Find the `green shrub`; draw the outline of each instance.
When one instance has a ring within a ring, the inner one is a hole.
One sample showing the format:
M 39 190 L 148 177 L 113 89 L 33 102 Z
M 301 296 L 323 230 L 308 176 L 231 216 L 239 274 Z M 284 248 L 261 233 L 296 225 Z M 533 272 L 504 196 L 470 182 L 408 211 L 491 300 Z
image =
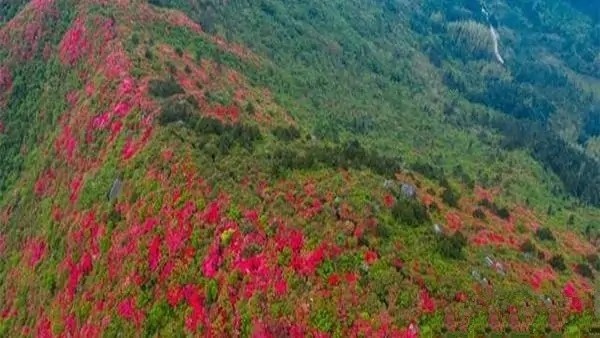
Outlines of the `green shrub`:
M 594 279 L 594 275 L 592 270 L 588 264 L 582 263 L 578 263 L 575 269 L 575 270 L 577 273 L 584 277 L 592 280 Z
M 444 203 L 451 207 L 457 208 L 458 207 L 458 203 L 460 199 L 460 196 L 456 190 L 450 187 L 447 187 L 442 194 L 442 199 Z
M 180 100 L 182 101 L 173 102 L 171 101 L 164 104 L 163 105 L 158 121 L 162 125 L 164 125 L 180 121 L 184 122 L 188 122 L 193 112 L 194 108 L 187 100 Z
M 250 115 L 254 115 L 256 113 L 256 109 L 253 103 L 252 102 L 248 102 L 246 105 L 245 109 L 248 114 Z
M 536 232 L 536 236 L 539 240 L 546 241 L 555 241 L 555 238 L 552 232 L 549 228 L 545 227 L 539 227 Z
M 467 240 L 465 236 L 459 231 L 450 236 L 446 235 L 442 236 L 438 239 L 437 248 L 438 251 L 442 257 L 450 259 L 463 259 L 463 249 L 467 244 Z
M 506 220 L 510 218 L 510 214 L 509 210 L 505 207 L 500 207 L 495 203 L 493 203 L 486 199 L 479 201 L 479 205 L 484 207 L 491 211 L 492 213 L 501 218 Z
M 205 287 L 206 300 L 208 304 L 212 304 L 216 302 L 218 297 L 218 286 L 217 282 L 213 279 L 209 280 L 209 281 Z
M 150 80 L 149 85 L 149 92 L 152 96 L 162 98 L 167 98 L 177 94 L 181 94 L 185 92 L 184 91 L 174 78 L 170 77 L 168 79 L 162 80 Z
M 402 198 L 398 199 L 392 209 L 392 214 L 395 219 L 399 222 L 408 226 L 415 227 L 423 225 L 430 222 L 430 218 L 428 213 L 426 207 L 418 201 L 412 199 Z
M 473 217 L 477 218 L 478 219 L 485 220 L 486 218 L 486 216 L 483 210 L 479 208 L 476 208 L 473 213 Z
M 555 255 L 549 260 L 549 264 L 553 267 L 554 270 L 558 271 L 562 271 L 566 270 L 566 267 L 563 256 L 559 254 L 560 255 Z
M 337 320 L 335 314 L 331 310 L 327 308 L 321 307 L 311 314 L 310 321 L 313 326 L 323 332 L 333 332 L 336 325 Z
M 595 270 L 600 272 L 600 258 L 598 254 L 591 254 L 586 257 L 587 262 L 595 269 Z
M 184 52 L 182 48 L 178 46 L 178 47 L 175 48 L 175 53 L 180 57 L 182 57 Z
M 145 328 L 145 336 L 153 336 L 157 334 L 160 330 L 168 324 L 172 316 L 172 311 L 168 303 L 163 300 L 158 302 L 154 304 L 148 313 L 147 318 L 144 324 Z
M 299 130 L 293 126 L 288 126 L 290 127 L 276 127 L 276 128 L 272 130 L 273 135 L 279 140 L 281 141 L 288 142 L 298 139 L 301 135 Z
M 520 250 L 524 253 L 529 253 L 535 255 L 538 251 L 537 247 L 535 245 L 531 240 L 527 240 L 520 246 Z

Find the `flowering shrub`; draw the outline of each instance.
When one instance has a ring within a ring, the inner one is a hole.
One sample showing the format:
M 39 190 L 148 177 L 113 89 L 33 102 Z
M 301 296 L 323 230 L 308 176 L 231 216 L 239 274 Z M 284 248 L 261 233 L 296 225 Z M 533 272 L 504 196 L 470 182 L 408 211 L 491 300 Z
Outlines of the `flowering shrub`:
M 139 309 L 137 307 L 133 298 L 129 297 L 120 302 L 117 308 L 118 313 L 122 318 L 133 322 L 136 326 L 140 326 L 143 321 L 145 316 L 143 312 Z
M 272 166 L 258 158 L 271 150 L 272 135 L 285 144 L 320 144 L 318 140 L 304 141 L 294 122 L 276 115 L 278 108 L 267 91 L 251 89 L 240 74 L 205 59 L 195 63 L 185 50 L 177 55 L 164 43 L 153 46 L 154 62 L 173 62 L 173 78 L 156 83 L 152 62 L 129 58 L 117 30 L 133 27 L 98 15 L 76 19 L 60 42 L 57 56 L 71 75 L 76 74 L 82 84 L 63 96 L 67 102 L 59 120 L 60 132 L 48 145 L 40 135 L 39 162 L 18 185 L 18 192 L 36 197 L 33 201 L 24 198 L 20 207 L 8 203 L 0 212 L 0 256 L 21 258 L 23 265 L 6 267 L 1 289 L 0 322 L 18 326 L 8 332 L 17 335 L 101 337 L 117 327 L 125 335 L 140 336 L 174 323 L 189 335 L 219 336 L 408 337 L 439 335 L 442 318 L 450 331 L 471 329 L 473 316 L 497 330 L 510 323 L 514 331 L 525 332 L 531 325 L 531 312 L 546 311 L 553 327 L 561 327 L 560 317 L 585 312 L 590 287 L 577 276 L 562 289 L 564 301 L 541 306 L 530 299 L 508 302 L 506 295 L 527 284 L 537 296 L 547 292 L 559 298 L 558 275 L 542 261 L 522 262 L 511 253 L 531 235 L 526 231 L 512 233 L 513 223 L 537 224 L 535 216 L 515 207 L 506 221 L 491 216 L 488 223 L 472 219 L 472 213 L 435 207 L 435 187 L 409 201 L 379 189 L 357 189 L 398 172 L 398 161 L 370 153 L 356 141 L 334 148 L 311 145 L 273 155 L 290 169 L 275 179 L 268 171 Z M 481 246 L 507 260 L 504 276 L 484 267 L 474 283 L 464 269 L 481 250 L 468 244 Z M 34 225 L 20 252 L 11 245 L 15 231 L 5 226 L 18 217 Z M 192 110 L 162 121 L 160 107 L 188 97 Z M 102 195 L 117 177 L 124 182 L 121 196 L 108 202 Z M 434 238 L 427 228 L 442 217 L 449 232 Z M 225 90 L 236 94 L 217 105 L 204 93 Z M 12 87 L 11 74 L 5 66 L 0 69 L 0 93 Z M 132 15 L 154 18 L 152 7 L 140 4 L 141 13 L 120 12 L 117 17 Z M 34 21 L 22 33 L 32 41 L 43 32 Z M 474 199 L 493 201 L 492 193 L 476 187 Z M 557 247 L 577 242 L 566 235 L 557 233 Z M 447 188 L 445 200 L 455 203 L 459 196 Z M 34 0 L 31 6 L 45 7 L 52 1 Z M 23 292 L 35 300 L 19 306 Z M 176 125 L 163 126 L 180 120 L 184 116 L 185 131 Z M 207 155 L 216 144 L 222 157 Z M 350 163 L 349 168 L 339 169 L 338 161 Z M 577 244 L 583 254 L 593 249 Z M 31 207 L 31 215 L 24 215 L 23 208 Z M 459 263 L 447 258 L 469 258 Z M 416 173 L 409 182 L 421 181 Z M 222 41 L 221 50 L 232 48 Z
M 73 160 L 78 146 L 78 143 L 73 134 L 70 126 L 64 126 L 60 135 L 57 139 L 55 143 L 55 148 L 57 153 L 63 156 L 70 164 Z
M 9 68 L 5 66 L 1 67 L 0 68 L 0 95 L 9 91 L 12 86 L 12 76 L 11 72 Z
M 91 47 L 88 38 L 88 34 L 83 19 L 77 18 L 69 30 L 67 31 L 59 45 L 59 54 L 62 62 L 68 65 L 72 65 L 81 59 L 82 56 L 86 55 Z
M 46 243 L 43 239 L 39 238 L 33 238 L 28 241 L 25 245 L 25 249 L 24 250 L 28 265 L 33 268 L 37 266 L 45 257 L 47 253 L 47 247 Z

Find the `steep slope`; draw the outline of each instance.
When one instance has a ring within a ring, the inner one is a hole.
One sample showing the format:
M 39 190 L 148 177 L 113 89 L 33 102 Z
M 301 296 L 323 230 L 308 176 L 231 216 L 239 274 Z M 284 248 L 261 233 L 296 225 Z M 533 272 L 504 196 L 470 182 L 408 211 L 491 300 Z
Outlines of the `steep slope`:
M 547 203 L 564 209 L 569 204 L 549 191 L 560 181 L 540 167 L 526 152 L 497 150 L 500 136 L 481 126 L 461 126 L 461 115 L 443 115 L 447 93 L 441 77 L 427 60 L 406 24 L 393 26 L 405 14 L 388 1 L 384 13 L 399 15 L 386 26 L 387 15 L 365 27 L 399 37 L 399 46 L 388 46 L 389 36 L 376 41 L 356 28 L 373 18 L 380 7 L 352 1 L 316 5 L 306 13 L 303 3 L 217 3 L 209 10 L 191 2 L 180 3 L 185 13 L 203 18 L 204 29 L 181 12 L 138 1 L 103 1 L 35 0 L 27 5 L 0 29 L 1 151 L 3 159 L 0 175 L 0 336 L 137 336 L 393 336 L 438 335 L 445 332 L 535 332 L 588 330 L 593 324 L 593 279 L 599 264 L 596 245 L 564 226 L 573 213 L 572 222 L 584 222 L 598 216 L 597 209 L 573 208 L 546 215 Z M 219 20 L 228 20 L 230 40 L 243 40 L 247 47 L 231 43 L 219 35 Z M 332 13 L 338 6 L 341 14 L 360 15 L 356 22 Z M 277 35 L 278 44 L 269 45 L 269 32 Z M 473 109 L 471 103 L 460 101 L 456 106 Z M 396 50 L 396 54 L 378 54 L 379 50 Z
M 538 1 L 421 1 L 413 2 L 391 1 L 347 1 L 292 3 L 265 0 L 221 4 L 217 1 L 156 1 L 166 6 L 182 8 L 207 27 L 239 41 L 272 60 L 279 70 L 289 74 L 272 85 L 299 100 L 306 99 L 310 111 L 320 111 L 322 116 L 311 114 L 316 130 L 339 129 L 339 116 L 352 112 L 376 117 L 390 129 L 372 128 L 374 134 L 385 133 L 387 137 L 378 137 L 373 141 L 393 139 L 399 129 L 406 137 L 401 141 L 414 140 L 417 145 L 430 139 L 428 132 L 411 133 L 423 118 L 422 111 L 443 115 L 460 129 L 484 127 L 500 133 L 505 141 L 491 144 L 492 148 L 525 150 L 543 166 L 550 169 L 561 181 L 552 190 L 560 189 L 587 204 L 598 205 L 600 168 L 596 155 L 598 110 L 598 24 L 567 1 L 545 4 Z M 504 64 L 499 63 L 494 53 L 492 30 L 499 36 L 499 50 Z M 486 176 L 477 174 L 484 169 L 465 168 L 476 181 L 486 182 Z M 439 115 L 423 124 L 430 128 L 441 125 Z M 444 150 L 429 159 L 451 153 L 453 147 L 432 147 Z M 448 130 L 447 123 L 433 134 L 441 139 Z M 455 145 L 456 134 L 449 139 L 439 141 Z M 460 146 L 461 154 L 469 151 Z

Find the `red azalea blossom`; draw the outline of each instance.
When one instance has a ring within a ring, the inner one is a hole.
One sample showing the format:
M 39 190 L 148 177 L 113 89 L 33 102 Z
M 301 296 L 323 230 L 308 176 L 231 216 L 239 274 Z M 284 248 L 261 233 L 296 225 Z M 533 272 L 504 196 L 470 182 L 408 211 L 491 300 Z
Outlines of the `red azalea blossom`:
M 435 303 L 434 301 L 429 294 L 427 290 L 423 289 L 420 293 L 420 305 L 422 310 L 426 313 L 431 313 L 435 311 Z
M 398 269 L 402 269 L 404 265 L 404 263 L 401 259 L 397 258 L 395 258 L 392 263 L 395 268 Z
M 48 318 L 44 317 L 44 318 L 40 320 L 37 326 L 37 333 L 36 337 L 39 338 L 51 338 L 53 337 L 50 320 Z
M 248 210 L 244 212 L 244 217 L 245 219 L 253 224 L 257 224 L 259 218 L 259 214 L 258 213 L 256 210 Z
M 188 316 L 185 321 L 185 325 L 189 332 L 195 332 L 198 328 L 199 324 L 204 321 L 206 315 L 203 304 L 204 300 L 202 295 L 196 287 L 189 285 L 184 288 L 183 292 L 187 303 L 192 308 L 192 312 Z
M 350 272 L 345 275 L 346 282 L 350 283 L 348 284 L 353 284 L 357 282 L 358 280 L 358 275 L 355 273 Z
M 302 232 L 297 230 L 292 230 L 288 237 L 289 239 L 289 246 L 292 250 L 292 251 L 297 253 L 298 252 L 303 248 L 304 244 L 304 237 Z
M 93 266 L 92 256 L 87 251 L 80 259 L 79 268 L 79 272 L 80 270 L 82 274 L 86 274 L 88 273 L 92 270 Z
M 66 33 L 60 43 L 59 52 L 61 60 L 64 64 L 72 65 L 78 61 L 80 57 L 86 53 L 89 47 L 89 42 L 87 41 L 85 23 L 81 19 L 77 19 Z
M 182 301 L 184 296 L 183 294 L 183 290 L 179 287 L 172 287 L 168 289 L 167 294 L 167 302 L 168 302 L 170 306 L 175 307 Z
M 93 118 L 92 123 L 92 127 L 95 129 L 104 129 L 109 125 L 111 117 L 111 113 L 109 112 L 105 112 Z
M 274 286 L 274 288 L 276 295 L 281 296 L 285 295 L 287 292 L 288 288 L 287 283 L 284 279 L 277 281 Z
M 131 110 L 132 108 L 130 104 L 125 102 L 120 102 L 114 107 L 113 112 L 116 116 L 118 116 L 122 118 L 127 116 Z
M 34 191 L 37 197 L 44 197 L 48 191 L 52 182 L 56 177 L 56 175 L 53 170 L 47 170 L 39 177 L 34 186 Z
M 423 195 L 422 200 L 423 205 L 424 205 L 429 208 L 435 201 L 433 196 L 432 196 L 428 194 L 424 194 L 426 195 Z
M 149 247 L 149 265 L 151 270 L 154 271 L 158 266 L 161 256 L 160 248 L 161 240 L 160 236 L 156 236 L 152 241 Z
M 4 67 L 0 67 L 0 94 L 1 94 L 9 90 L 12 86 L 12 75 L 9 68 L 6 66 L 2 66 Z
M 78 199 L 80 191 L 82 187 L 83 179 L 80 177 L 76 177 L 71 181 L 70 186 L 70 195 L 69 200 L 70 198 L 71 203 L 75 203 Z
M 119 85 L 118 93 L 121 97 L 132 93 L 134 89 L 135 85 L 134 81 L 131 77 L 127 77 L 122 80 L 120 87 Z
M 570 298 L 569 308 L 571 312 L 575 313 L 579 313 L 583 312 L 583 304 L 580 298 L 576 296 Z
M 401 330 L 392 334 L 391 337 L 398 338 L 418 338 L 419 336 L 419 330 L 417 326 L 415 324 L 411 323 L 408 327 L 408 328 Z
M 459 230 L 462 226 L 462 221 L 460 217 L 457 213 L 450 213 L 446 214 L 446 223 L 449 228 L 453 230 Z
M 206 208 L 204 212 L 204 216 L 203 217 L 205 221 L 206 222 L 210 224 L 216 224 L 220 219 L 220 207 L 218 201 L 212 201 Z
M 564 286 L 563 290 L 563 294 L 568 298 L 572 298 L 576 296 L 577 295 L 575 286 L 574 286 L 573 282 L 569 282 Z
M 123 318 L 127 320 L 133 321 L 138 326 L 143 322 L 144 318 L 144 314 L 139 310 L 138 310 L 134 299 L 130 297 L 120 302 L 117 308 L 118 314 Z
M 135 155 L 136 152 L 136 148 L 132 140 L 130 139 L 128 139 L 125 144 L 122 151 L 122 156 L 124 160 L 127 160 L 131 158 Z
M 237 122 L 239 118 L 240 112 L 240 111 L 239 107 L 238 107 L 234 105 L 230 106 L 226 106 L 228 107 L 220 106 L 214 108 L 212 114 L 219 119 L 223 121 L 226 121 Z
M 212 247 L 207 255 L 203 264 L 203 274 L 208 278 L 212 278 L 216 275 L 221 259 L 218 245 Z
M 372 251 L 366 251 L 364 255 L 364 259 L 367 264 L 372 264 L 377 260 L 378 256 L 376 252 Z
M 29 266 L 33 268 L 39 264 L 43 260 L 46 255 L 47 251 L 47 245 L 43 239 L 30 239 L 25 246 L 25 250 L 28 261 Z
M 77 141 L 74 136 L 70 127 L 69 126 L 65 126 L 62 131 L 60 135 L 57 139 L 55 144 L 55 148 L 57 153 L 62 155 L 70 162 L 72 161 L 77 147 Z
M 391 208 L 393 207 L 395 203 L 395 198 L 390 194 L 388 194 L 384 196 L 384 205 L 389 208 Z
M 468 299 L 467 295 L 463 292 L 458 292 L 457 294 L 456 292 L 455 298 L 454 296 L 455 301 L 460 302 L 466 302 Z
M 123 128 L 123 123 L 120 121 L 113 121 L 110 127 L 111 138 L 109 139 L 113 140 L 116 138 Z
M 77 325 L 75 315 L 71 314 L 66 316 L 64 319 L 65 332 L 71 336 L 75 336 L 75 334 L 77 330 Z

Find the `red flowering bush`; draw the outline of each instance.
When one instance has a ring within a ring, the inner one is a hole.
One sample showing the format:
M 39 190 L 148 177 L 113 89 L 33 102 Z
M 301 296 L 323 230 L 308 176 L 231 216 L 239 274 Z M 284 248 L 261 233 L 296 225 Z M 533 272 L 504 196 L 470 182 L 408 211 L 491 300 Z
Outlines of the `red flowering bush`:
M 9 91 L 12 86 L 12 76 L 11 72 L 9 68 L 5 66 L 1 67 L 0 68 L 0 96 L 4 93 Z
M 87 37 L 88 33 L 82 18 L 77 18 L 71 27 L 65 34 L 59 45 L 59 54 L 62 62 L 68 65 L 72 65 L 79 61 L 82 56 L 86 55 L 91 47 Z
M 140 326 L 144 320 L 145 315 L 141 310 L 137 308 L 135 300 L 130 297 L 125 299 L 120 302 L 117 308 L 118 313 L 122 318 L 133 322 L 136 326 Z
M 74 135 L 70 126 L 64 126 L 61 133 L 57 139 L 55 143 L 55 148 L 57 153 L 65 158 L 69 163 L 73 161 L 76 151 L 77 151 L 78 143 Z
M 29 266 L 33 268 L 37 266 L 45 257 L 47 253 L 47 244 L 43 239 L 39 238 L 34 238 L 27 241 L 25 245 L 24 251 L 24 255 Z

